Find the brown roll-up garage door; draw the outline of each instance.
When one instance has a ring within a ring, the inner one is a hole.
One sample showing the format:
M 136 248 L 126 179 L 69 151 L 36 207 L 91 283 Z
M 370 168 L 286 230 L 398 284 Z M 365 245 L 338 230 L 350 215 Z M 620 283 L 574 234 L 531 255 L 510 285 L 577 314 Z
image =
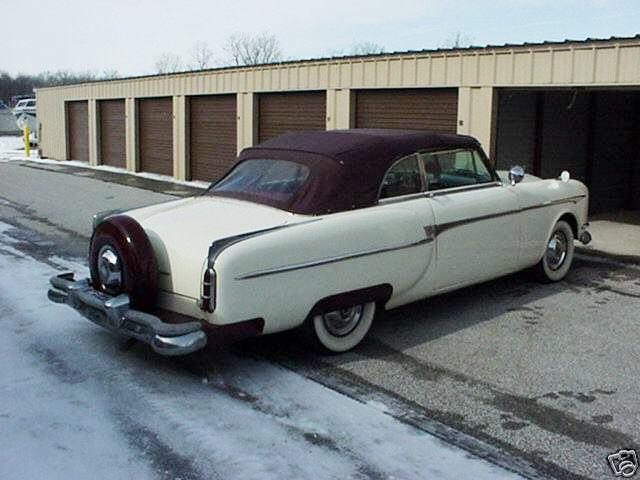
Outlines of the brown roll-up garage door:
M 235 161 L 237 152 L 236 115 L 236 95 L 212 95 L 208 96 L 194 96 L 189 99 L 189 133 L 190 175 L 191 179 L 211 182 L 220 179 Z
M 173 176 L 173 118 L 172 97 L 143 99 L 138 100 L 138 132 L 139 166 L 141 171 Z
M 98 103 L 100 123 L 100 164 L 123 168 L 126 168 L 125 139 L 125 104 L 124 100 L 103 100 Z
M 361 90 L 356 92 L 356 115 L 355 122 L 357 128 L 391 128 L 424 130 L 439 133 L 456 133 L 457 127 L 458 93 L 457 89 L 419 89 L 385 90 Z
M 282 134 L 288 131 L 305 130 L 326 130 L 326 93 L 322 91 L 308 92 L 267 93 L 259 95 L 259 143 Z
M 88 101 L 72 101 L 66 103 L 67 125 L 67 144 L 68 160 L 89 161 L 89 145 L 88 122 Z

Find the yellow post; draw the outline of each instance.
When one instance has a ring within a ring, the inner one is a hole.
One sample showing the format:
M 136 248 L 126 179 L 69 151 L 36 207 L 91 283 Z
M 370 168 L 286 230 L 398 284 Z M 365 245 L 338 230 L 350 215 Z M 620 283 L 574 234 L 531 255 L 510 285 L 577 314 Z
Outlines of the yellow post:
M 28 124 L 23 127 L 24 140 L 25 154 L 26 157 L 30 158 L 30 130 Z

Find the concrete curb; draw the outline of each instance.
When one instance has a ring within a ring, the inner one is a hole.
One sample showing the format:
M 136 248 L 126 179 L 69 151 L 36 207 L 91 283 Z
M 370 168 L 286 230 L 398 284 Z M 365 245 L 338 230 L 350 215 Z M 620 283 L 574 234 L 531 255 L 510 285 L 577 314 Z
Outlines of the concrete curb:
M 24 160 L 16 160 L 15 163 L 23 167 L 63 174 L 72 175 L 81 174 L 85 178 L 89 177 L 101 181 L 171 195 L 178 197 L 183 197 L 197 196 L 203 194 L 205 190 L 204 188 L 176 182 L 159 178 L 152 178 L 131 173 L 125 171 L 119 172 L 95 168 L 91 166 L 79 166 L 61 162 L 54 163 L 47 163 L 33 162 L 26 159 Z

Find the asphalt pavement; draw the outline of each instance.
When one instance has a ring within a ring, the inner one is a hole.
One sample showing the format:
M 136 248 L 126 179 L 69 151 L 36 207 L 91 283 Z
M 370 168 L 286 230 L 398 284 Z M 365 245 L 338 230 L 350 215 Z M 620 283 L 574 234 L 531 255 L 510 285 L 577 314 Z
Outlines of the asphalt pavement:
M 556 478 L 613 478 L 605 457 L 621 448 L 640 448 L 640 347 L 637 338 L 640 303 L 640 268 L 604 258 L 578 256 L 565 282 L 541 286 L 524 272 L 378 314 L 369 336 L 358 348 L 348 354 L 321 357 L 302 349 L 294 334 L 285 334 L 260 338 L 230 347 L 235 355 L 257 356 L 287 368 L 360 401 L 386 405 L 390 415 L 500 464 L 510 464 L 523 475 Z M 0 164 L 0 221 L 15 226 L 16 247 L 41 261 L 47 261 L 52 250 L 62 257 L 83 257 L 86 253 L 92 213 L 113 208 L 131 208 L 196 193 L 188 188 L 87 169 L 75 169 L 64 166 L 13 162 Z

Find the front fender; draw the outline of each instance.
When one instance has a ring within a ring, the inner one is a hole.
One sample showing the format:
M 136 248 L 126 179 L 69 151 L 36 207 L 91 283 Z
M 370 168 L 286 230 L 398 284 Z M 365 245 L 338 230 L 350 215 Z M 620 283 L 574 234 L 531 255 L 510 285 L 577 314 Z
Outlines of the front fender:
M 552 206 L 553 210 L 552 220 L 549 225 L 546 234 L 546 239 L 550 238 L 556 223 L 565 217 L 570 217 L 570 224 L 574 233 L 574 239 L 579 239 L 584 226 L 588 220 L 588 214 L 589 194 L 588 189 L 582 182 L 575 180 L 571 180 L 565 184 L 563 191 L 564 198 L 568 200 L 564 203 L 558 203 L 557 206 Z M 539 259 L 543 257 L 546 247 L 546 243 L 540 247 L 540 252 Z M 551 202 L 562 202 L 562 198 L 551 200 Z

